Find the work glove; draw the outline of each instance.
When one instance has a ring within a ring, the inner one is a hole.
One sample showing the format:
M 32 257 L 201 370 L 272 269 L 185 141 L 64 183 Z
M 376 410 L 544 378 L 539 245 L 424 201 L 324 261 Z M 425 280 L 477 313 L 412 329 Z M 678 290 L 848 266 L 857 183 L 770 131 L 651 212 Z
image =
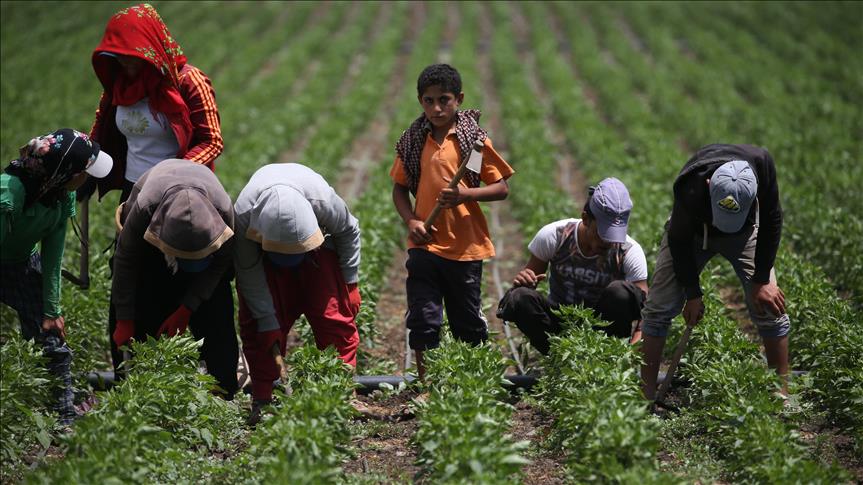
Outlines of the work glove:
M 157 337 L 166 332 L 170 336 L 180 335 L 185 332 L 188 326 L 192 311 L 184 305 L 180 305 L 177 310 L 166 319 L 160 327 L 157 333 Z
M 358 287 L 358 283 L 351 283 L 347 285 L 350 309 L 354 316 L 358 315 L 359 310 L 361 305 L 361 297 L 360 292 Z
M 115 329 L 112 335 L 112 338 L 115 344 L 118 348 L 128 343 L 134 335 L 135 331 L 135 325 L 133 320 L 117 320 L 116 323 Z
M 258 332 L 255 336 L 258 352 L 271 362 L 273 358 L 272 349 L 274 345 L 279 345 L 279 349 L 281 353 L 281 345 L 280 345 L 282 334 L 280 329 L 271 330 L 262 332 Z
M 254 345 L 251 353 L 247 351 L 246 356 L 250 366 L 252 382 L 252 395 L 255 400 L 268 401 L 272 399 L 273 381 L 280 377 L 280 370 L 277 366 L 272 351 L 273 347 L 277 346 L 281 354 L 282 348 L 282 333 L 280 329 L 258 332 L 254 335 Z

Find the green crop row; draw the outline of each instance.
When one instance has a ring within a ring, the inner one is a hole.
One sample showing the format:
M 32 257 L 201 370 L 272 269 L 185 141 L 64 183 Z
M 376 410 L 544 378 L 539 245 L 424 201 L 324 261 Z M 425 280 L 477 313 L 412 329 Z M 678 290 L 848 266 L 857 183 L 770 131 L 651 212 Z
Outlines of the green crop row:
M 16 335 L 3 341 L 0 352 L 0 432 L 3 438 L 0 442 L 0 475 L 4 482 L 19 473 L 21 465 L 20 456 L 39 442 L 43 450 L 51 444 L 50 432 L 54 418 L 46 415 L 45 409 L 51 406 L 50 393 L 44 391 L 53 384 L 51 376 L 44 367 L 46 359 L 32 342 L 24 341 Z
M 354 387 L 351 372 L 338 357 L 334 349 L 318 350 L 311 344 L 295 350 L 289 359 L 291 388 L 294 392 L 280 404 L 274 415 L 264 419 L 250 436 L 249 447 L 242 456 L 232 462 L 229 477 L 221 477 L 232 483 L 259 483 L 263 482 L 305 484 L 333 483 L 341 474 L 340 464 L 348 455 L 347 449 L 351 436 L 349 424 L 355 412 L 349 403 Z
M 688 133 L 709 133 L 708 118 L 698 114 L 698 110 L 673 109 L 685 101 L 687 93 L 667 88 L 681 83 L 663 82 L 663 71 L 654 68 L 654 76 L 638 76 L 650 68 L 640 55 L 634 63 L 635 54 L 627 52 L 619 38 L 606 38 L 603 47 L 591 33 L 591 25 L 598 25 L 597 30 L 609 35 L 608 19 L 591 17 L 589 24 L 561 6 L 557 5 L 555 10 L 562 22 L 585 28 L 571 29 L 572 38 L 570 43 L 578 72 L 591 85 L 608 120 L 592 115 L 583 102 L 554 96 L 555 114 L 567 129 L 581 130 L 575 149 L 589 174 L 601 170 L 610 176 L 616 169 L 626 174 L 625 180 L 635 180 L 632 193 L 638 213 L 631 220 L 634 236 L 641 241 L 658 241 L 662 221 L 669 212 L 655 209 L 670 206 L 670 198 L 664 194 L 677 169 L 683 154 L 680 147 L 672 146 L 681 134 L 662 127 L 687 123 L 692 127 Z M 545 45 L 538 43 L 540 61 L 541 75 L 553 92 L 563 87 L 567 79 L 566 67 L 553 52 L 558 48 L 547 41 Z M 603 48 L 611 49 L 612 62 L 596 58 Z M 543 13 L 533 9 L 531 15 L 535 29 Z M 645 214 L 638 207 L 649 208 L 660 214 L 647 214 L 654 222 L 644 220 Z M 670 122 L 676 112 L 683 119 L 676 123 Z M 664 116 L 651 117 L 651 107 Z M 615 67 L 615 63 L 625 63 L 627 71 Z M 629 69 L 635 73 L 631 81 L 627 81 Z M 631 163 L 633 158 L 641 158 L 645 163 Z M 638 98 L 639 89 L 646 98 Z M 658 78 L 656 83 L 651 82 L 651 78 Z M 710 80 L 699 78 L 703 83 Z
M 382 29 L 376 32 L 374 40 L 361 54 L 362 66 L 348 85 L 331 97 L 339 100 L 328 113 L 309 140 L 308 145 L 299 159 L 320 167 L 320 174 L 328 180 L 336 181 L 343 166 L 342 160 L 349 151 L 353 140 L 369 126 L 381 102 L 382 91 L 396 66 L 395 63 L 401 40 L 407 33 L 407 25 L 400 21 L 390 21 L 385 23 Z M 403 2 L 382 7 L 387 11 L 378 13 L 379 18 L 399 19 L 405 16 L 409 5 Z
M 330 12 L 318 21 L 306 26 L 301 37 L 286 46 L 288 53 L 277 57 L 271 72 L 264 74 L 247 89 L 242 84 L 233 89 L 234 93 L 244 93 L 224 104 L 223 134 L 226 145 L 223 168 L 217 171 L 229 193 L 238 194 L 254 171 L 266 164 L 279 162 L 284 152 L 301 142 L 300 136 L 309 136 L 306 128 L 316 126 L 316 120 L 324 119 L 327 111 L 335 105 L 333 93 L 337 91 L 348 71 L 350 63 L 328 61 L 335 57 L 359 55 L 363 48 L 362 39 L 369 37 L 379 6 L 375 4 L 353 6 L 343 3 L 334 3 Z M 304 163 L 318 171 L 317 160 L 289 160 Z M 293 86 L 301 83 L 303 87 L 296 93 Z
M 848 303 L 837 299 L 833 290 L 819 268 L 787 253 L 780 256 L 778 263 L 784 267 L 786 276 L 783 285 L 786 295 L 795 295 L 795 301 L 788 308 L 793 325 L 789 346 L 792 362 L 795 368 L 808 370 L 812 386 L 803 390 L 804 394 L 826 412 L 838 424 L 848 428 L 854 438 L 857 451 L 863 453 L 863 355 L 860 351 L 863 346 L 863 320 L 859 311 L 854 310 Z
M 670 478 L 657 472 L 654 460 L 657 444 L 657 425 L 647 418 L 647 407 L 641 396 L 635 366 L 638 359 L 631 345 L 581 326 L 585 319 L 593 322 L 588 311 L 565 313 L 574 328 L 564 336 L 553 338 L 540 387 L 543 408 L 554 417 L 553 431 L 548 445 L 565 453 L 570 480 L 577 482 L 591 481 L 635 483 L 667 482 Z M 540 94 L 532 91 L 524 66 L 518 61 L 507 19 L 512 16 L 507 7 L 499 4 L 495 6 L 496 28 L 495 50 L 492 56 L 499 83 L 500 98 L 507 100 L 506 135 L 518 167 L 531 174 L 555 174 L 559 168 L 553 154 L 559 149 L 553 146 L 545 129 L 548 114 L 532 98 Z M 556 178 L 523 178 L 513 183 L 513 200 L 523 225 L 533 231 L 554 220 L 579 215 L 572 201 L 556 184 Z M 559 80 L 566 88 L 558 92 L 549 89 L 552 107 L 566 99 L 568 113 L 577 111 L 583 96 L 572 83 L 572 73 L 553 53 L 554 45 L 550 36 L 537 34 L 542 31 L 534 29 L 533 41 L 540 78 Z M 543 201 L 539 210 L 535 210 L 538 201 Z M 581 139 L 583 134 L 570 134 Z M 536 5 L 525 5 L 526 10 Z
M 205 482 L 258 483 L 269 480 L 288 480 L 292 483 L 320 483 L 333 480 L 340 475 L 340 464 L 348 455 L 347 448 L 351 435 L 349 424 L 354 412 L 348 403 L 354 388 L 350 371 L 337 357 L 334 350 L 319 351 L 313 346 L 305 346 L 294 352 L 289 359 L 291 395 L 282 398 L 273 415 L 267 415 L 254 432 L 247 435 L 240 424 L 240 407 L 216 397 L 211 391 L 215 384 L 212 378 L 197 371 L 198 344 L 187 336 L 133 344 L 135 354 L 128 378 L 112 391 L 99 394 L 99 405 L 75 424 L 74 433 L 61 438 L 64 457 L 62 461 L 46 463 L 25 477 L 26 483 L 102 483 Z M 248 447 L 239 446 L 242 438 L 248 439 Z
M 859 162 L 862 153 L 856 134 L 863 128 L 863 119 L 856 103 L 843 101 L 843 92 L 860 90 L 859 85 L 832 86 L 806 75 L 809 71 L 756 47 L 758 41 L 729 22 L 712 22 L 707 29 L 706 15 L 686 12 L 654 6 L 642 6 L 626 18 L 654 55 L 656 63 L 648 80 L 662 82 L 664 86 L 682 86 L 692 94 L 697 107 L 686 109 L 678 102 L 652 104 L 657 111 L 677 115 L 665 117 L 663 123 L 675 127 L 688 141 L 700 144 L 720 140 L 736 140 L 760 144 L 769 148 L 776 160 L 786 214 L 786 238 L 796 250 L 827 270 L 834 283 L 860 293 L 860 270 L 863 264 L 857 242 L 863 232 L 863 224 L 853 215 L 863 208 L 863 199 L 849 195 L 863 175 Z M 682 56 L 677 39 L 682 39 L 697 58 Z M 656 27 L 659 17 L 667 21 L 664 28 Z M 825 170 L 813 170 L 813 164 L 820 161 Z M 699 118 L 694 112 L 700 112 L 709 116 Z M 762 26 L 772 20 L 762 19 Z
M 369 327 L 381 324 L 375 308 L 384 288 L 394 253 L 399 248 L 404 248 L 406 230 L 392 202 L 392 181 L 388 175 L 395 156 L 394 149 L 388 149 L 383 159 L 373 161 L 366 187 L 357 201 L 352 207 L 352 211 L 361 223 L 362 253 L 360 274 L 363 303 L 357 324 Z M 388 130 L 387 147 L 393 147 L 401 134 L 417 116 L 419 108 L 415 95 L 414 79 L 429 62 L 428 53 L 436 51 L 442 30 L 444 17 L 442 9 L 431 9 L 424 28 L 415 38 L 406 64 L 403 68 L 404 84 L 401 90 L 390 94 L 398 97 Z M 385 362 L 366 362 L 366 367 L 388 369 Z M 377 343 L 371 339 L 362 343 L 363 347 L 372 347 Z M 375 86 L 380 89 L 390 87 L 381 83 Z
M 514 407 L 502 401 L 505 397 L 503 374 L 508 364 L 498 349 L 489 344 L 473 347 L 468 344 L 446 338 L 440 348 L 425 352 L 428 372 L 426 378 L 430 388 L 428 400 L 422 403 L 418 412 L 419 426 L 413 440 L 419 449 L 417 463 L 421 466 L 423 475 L 431 482 L 453 484 L 459 483 L 490 484 L 519 483 L 520 468 L 529 461 L 521 455 L 528 442 L 514 442 L 510 436 L 501 431 L 507 426 Z
M 64 460 L 44 464 L 26 477 L 28 483 L 118 483 L 173 482 L 183 477 L 192 478 L 206 469 L 200 466 L 211 453 L 226 453 L 239 435 L 240 416 L 236 406 L 214 396 L 211 392 L 215 385 L 214 378 L 197 372 L 198 344 L 190 336 L 132 344 L 135 356 L 130 362 L 129 376 L 111 391 L 98 394 L 98 407 L 75 423 L 74 432 L 62 440 Z
M 860 361 L 853 349 L 860 344 L 860 317 L 849 304 L 838 298 L 828 283 L 824 273 L 815 269 L 812 264 L 787 251 L 781 251 L 777 263 L 782 275 L 781 284 L 789 298 L 789 311 L 793 324 L 791 349 L 793 362 L 797 368 L 811 370 L 818 378 L 812 379 L 813 389 L 807 394 L 826 409 L 836 419 L 842 422 L 851 423 L 859 446 L 860 426 L 859 420 L 862 389 L 860 382 Z M 615 53 L 620 58 L 626 58 L 626 52 L 618 41 Z M 698 126 L 698 118 L 685 116 L 684 120 L 691 127 Z M 843 243 L 848 248 L 835 250 L 838 254 L 854 250 L 849 248 L 855 244 L 849 240 Z M 786 211 L 786 216 L 796 213 L 797 207 Z M 822 217 L 825 221 L 820 224 L 828 224 L 833 220 Z M 852 271 L 856 263 L 852 261 L 848 266 Z M 629 61 L 628 66 L 637 65 L 636 61 Z M 804 170 L 793 166 L 789 170 Z M 849 263 L 840 257 L 843 265 Z M 837 328 L 844 328 L 843 332 L 837 332 Z M 708 83 L 709 79 L 704 78 L 702 83 Z M 805 217 L 821 217 L 813 214 Z M 793 222 L 792 216 L 785 219 Z
M 764 366 L 757 346 L 749 341 L 739 330 L 735 322 L 723 313 L 723 303 L 710 291 L 705 299 L 707 309 L 705 318 L 693 331 L 685 364 L 681 369 L 684 376 L 693 383 L 688 395 L 692 405 L 685 412 L 693 413 L 702 427 L 700 431 L 714 444 L 716 452 L 726 464 L 729 477 L 733 482 L 756 483 L 838 483 L 848 477 L 839 466 L 823 465 L 811 459 L 810 454 L 792 429 L 776 417 L 781 413 L 784 400 L 779 393 L 778 380 L 774 372 Z
M 566 329 L 564 334 L 550 338 L 550 351 L 545 361 L 544 376 L 540 382 L 539 396 L 543 407 L 554 416 L 553 430 L 549 438 L 549 445 L 564 452 L 570 479 L 575 482 L 630 483 L 669 483 L 674 479 L 657 471 L 655 457 L 658 445 L 658 422 L 649 417 L 647 404 L 642 396 L 636 369 L 640 359 L 635 349 L 624 339 L 613 338 L 593 329 L 594 325 L 602 324 L 593 314 L 592 310 L 579 307 L 562 307 L 560 316 Z
M 509 22 L 507 6 L 495 2 L 493 9 L 495 24 L 492 41 L 491 58 L 499 99 L 507 101 L 502 112 L 504 134 L 515 169 L 519 172 L 511 181 L 511 195 L 515 216 L 521 222 L 526 245 L 541 227 L 553 221 L 569 217 L 578 217 L 581 213 L 565 192 L 556 184 L 557 162 L 555 156 L 557 149 L 550 140 L 544 124 L 546 114 L 539 103 L 535 102 L 524 65 L 520 61 Z

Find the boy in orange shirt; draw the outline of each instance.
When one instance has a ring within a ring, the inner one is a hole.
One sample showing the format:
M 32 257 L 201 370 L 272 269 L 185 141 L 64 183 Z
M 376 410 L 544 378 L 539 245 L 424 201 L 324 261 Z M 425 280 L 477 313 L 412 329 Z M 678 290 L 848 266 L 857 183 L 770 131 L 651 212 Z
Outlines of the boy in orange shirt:
M 495 255 L 487 224 L 478 202 L 502 200 L 508 196 L 507 179 L 515 172 L 494 149 L 486 133 L 477 123 L 480 113 L 476 110 L 458 111 L 464 97 L 460 75 L 457 70 L 445 63 L 426 67 L 419 76 L 417 85 L 418 99 L 424 112 L 401 136 L 396 146 L 397 157 L 389 174 L 394 182 L 393 201 L 409 232 L 406 288 L 408 303 L 406 323 L 410 331 L 409 344 L 415 351 L 420 380 L 424 378 L 423 350 L 438 347 L 445 304 L 450 327 L 455 338 L 475 345 L 487 340 L 487 324 L 481 309 L 482 261 Z M 481 174 L 468 171 L 456 188 L 447 188 L 463 159 L 469 155 L 476 140 L 483 141 Z M 423 223 L 439 200 L 443 209 L 429 229 Z M 416 206 L 412 206 L 409 193 L 414 195 Z

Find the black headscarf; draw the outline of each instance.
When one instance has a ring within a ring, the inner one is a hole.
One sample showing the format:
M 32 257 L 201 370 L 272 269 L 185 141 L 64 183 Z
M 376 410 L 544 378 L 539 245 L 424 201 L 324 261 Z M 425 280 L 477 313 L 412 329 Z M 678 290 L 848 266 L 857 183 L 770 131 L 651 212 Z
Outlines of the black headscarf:
M 31 139 L 29 143 L 19 149 L 19 158 L 11 161 L 4 171 L 19 178 L 24 186 L 26 193 L 24 208 L 28 208 L 37 201 L 46 205 L 52 205 L 61 200 L 68 194 L 64 186 L 75 175 L 85 170 L 96 158 L 100 150 L 99 145 L 89 139 L 86 134 L 67 128 Z

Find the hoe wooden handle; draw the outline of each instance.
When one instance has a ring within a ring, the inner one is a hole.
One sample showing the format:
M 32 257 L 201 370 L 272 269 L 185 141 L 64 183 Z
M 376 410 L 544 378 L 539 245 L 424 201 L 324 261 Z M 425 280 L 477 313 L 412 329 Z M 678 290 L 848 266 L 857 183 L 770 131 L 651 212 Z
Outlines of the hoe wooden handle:
M 448 185 L 449 190 L 455 188 L 460 182 L 464 176 L 467 170 L 468 163 L 470 160 L 470 156 L 467 156 L 459 166 L 457 171 Z M 424 222 L 426 230 L 429 231 L 432 225 L 442 209 L 440 201 L 438 201 L 432 211 Z M 481 151 L 484 145 L 482 141 L 476 140 L 472 150 Z
M 673 355 L 668 369 L 666 373 L 666 377 L 659 389 L 656 395 L 656 401 L 663 401 L 663 400 L 671 385 L 677 367 L 682 356 L 686 349 L 693 327 L 692 325 L 687 325 L 680 339 Z

